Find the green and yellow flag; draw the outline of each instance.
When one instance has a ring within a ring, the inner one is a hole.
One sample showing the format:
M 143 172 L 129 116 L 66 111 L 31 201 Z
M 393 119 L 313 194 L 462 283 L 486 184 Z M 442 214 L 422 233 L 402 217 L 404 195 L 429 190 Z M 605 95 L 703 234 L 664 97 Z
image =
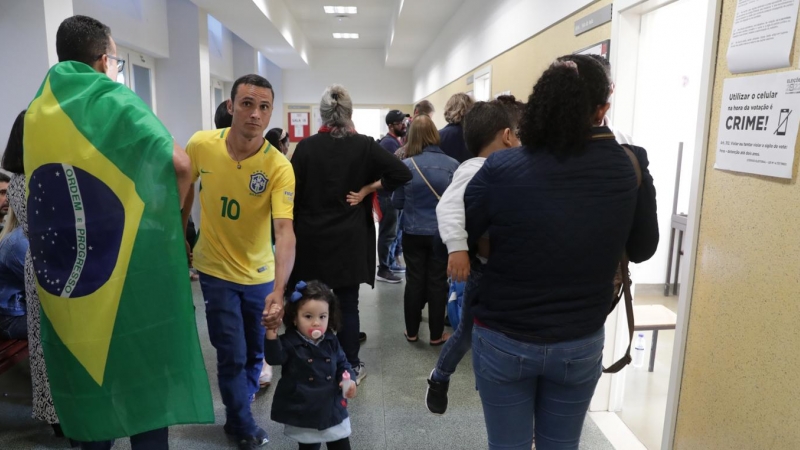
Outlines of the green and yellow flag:
M 25 115 L 24 160 L 27 179 L 27 200 L 30 247 L 42 309 L 42 342 L 55 407 L 65 434 L 73 439 L 92 441 L 122 437 L 176 424 L 214 422 L 209 384 L 196 328 L 172 154 L 174 140 L 159 120 L 131 90 L 80 62 L 63 62 L 52 67 Z

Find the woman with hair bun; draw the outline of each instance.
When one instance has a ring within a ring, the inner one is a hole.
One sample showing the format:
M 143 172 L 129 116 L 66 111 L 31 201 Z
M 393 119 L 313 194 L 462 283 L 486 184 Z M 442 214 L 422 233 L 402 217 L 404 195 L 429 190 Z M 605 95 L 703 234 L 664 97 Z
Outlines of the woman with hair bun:
M 542 74 L 527 102 L 520 127 L 521 147 L 492 154 L 465 190 L 466 228 L 471 246 L 488 231 L 491 252 L 471 310 L 474 316 L 472 348 L 475 377 L 483 406 L 490 449 L 530 448 L 534 435 L 537 449 L 577 449 L 585 416 L 602 371 L 605 320 L 611 309 L 615 273 L 624 254 L 636 264 L 652 257 L 659 242 L 655 195 L 645 150 L 637 147 L 623 148 L 602 121 L 610 105 L 611 82 L 602 65 L 589 56 L 571 55 L 560 58 Z
M 296 178 L 295 218 L 296 260 L 291 280 L 292 285 L 300 280 L 319 280 L 331 288 L 340 301 L 342 323 L 337 336 L 348 361 L 357 375 L 355 380 L 358 384 L 366 375 L 364 364 L 359 358 L 359 287 L 363 282 L 374 286 L 376 261 L 376 240 L 370 195 L 380 189 L 391 192 L 411 179 L 411 172 L 402 162 L 381 147 L 373 138 L 357 133 L 352 122 L 353 105 L 349 92 L 341 85 L 331 85 L 323 92 L 320 108 L 323 125 L 318 133 L 300 142 L 293 153 L 292 162 Z

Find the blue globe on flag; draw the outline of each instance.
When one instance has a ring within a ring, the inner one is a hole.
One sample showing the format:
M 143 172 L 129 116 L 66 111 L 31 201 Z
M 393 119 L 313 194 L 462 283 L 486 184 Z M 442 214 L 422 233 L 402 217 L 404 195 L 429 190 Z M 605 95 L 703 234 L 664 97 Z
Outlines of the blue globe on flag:
M 67 298 L 82 297 L 94 293 L 108 281 L 116 265 L 124 229 L 125 211 L 121 201 L 107 185 L 91 174 L 79 168 L 65 164 L 47 164 L 35 169 L 29 181 L 29 195 L 27 201 L 28 216 L 37 220 L 29 220 L 30 226 L 28 232 L 34 269 L 39 285 L 50 294 Z

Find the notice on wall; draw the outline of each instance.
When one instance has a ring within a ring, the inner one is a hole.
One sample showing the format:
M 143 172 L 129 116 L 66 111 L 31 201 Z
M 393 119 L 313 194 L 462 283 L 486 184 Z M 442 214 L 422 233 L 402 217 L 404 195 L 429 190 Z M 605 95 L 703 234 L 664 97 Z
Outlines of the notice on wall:
M 727 79 L 724 84 L 722 108 L 720 117 L 715 168 L 782 178 L 791 178 L 798 130 L 800 123 L 800 71 L 789 71 L 755 76 Z
M 309 125 L 309 120 L 308 113 L 304 112 L 302 113 L 291 113 L 291 124 L 293 128 L 293 136 L 296 138 L 300 138 L 304 137 L 303 132 L 305 126 Z
M 743 73 L 781 68 L 790 66 L 789 57 L 793 41 L 800 0 L 738 0 L 732 33 L 727 54 L 728 68 L 733 73 Z

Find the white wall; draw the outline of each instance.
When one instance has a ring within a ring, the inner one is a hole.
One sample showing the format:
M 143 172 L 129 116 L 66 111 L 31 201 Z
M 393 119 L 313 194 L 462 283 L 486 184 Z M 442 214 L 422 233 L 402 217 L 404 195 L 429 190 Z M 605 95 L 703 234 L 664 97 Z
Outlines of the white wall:
M 325 88 L 332 83 L 343 84 L 350 92 L 354 103 L 362 105 L 375 104 L 412 104 L 412 74 L 410 69 L 385 68 L 384 63 L 385 54 L 382 49 L 328 49 L 316 52 L 308 69 L 284 69 L 284 103 L 318 103 Z
M 258 73 L 265 78 L 272 84 L 275 95 L 273 114 L 268 129 L 275 128 L 282 128 L 284 120 L 284 102 L 286 102 L 284 94 L 284 89 L 283 70 L 258 52 Z
M 71 15 L 71 3 L 67 0 L 27 0 L 25 1 L 0 1 L 0 61 L 5 61 L 0 66 L 0 80 L 2 80 L 2 92 L 3 106 L 0 110 L 0 151 L 4 151 L 10 130 L 14 120 L 21 110 L 25 109 L 33 99 L 51 65 L 57 62 L 55 51 L 55 32 L 63 19 Z M 51 1 L 59 1 L 59 5 L 52 5 Z M 45 12 L 46 5 L 53 8 Z
M 182 31 L 170 34 L 169 45 L 170 58 L 157 60 L 156 83 L 158 95 L 158 116 L 173 135 L 179 145 L 184 146 L 192 135 L 197 131 L 211 128 L 210 79 L 208 49 L 208 36 L 207 13 L 199 9 L 190 0 L 169 0 L 166 8 L 169 29 Z
M 491 1 L 479 0 L 466 0 L 419 60 L 413 71 L 414 81 L 413 100 L 420 100 L 502 53 L 535 35 L 597 0 L 495 0 Z
M 689 197 L 696 131 L 700 100 L 700 80 L 703 64 L 703 47 L 695 44 L 702 41 L 705 31 L 703 19 L 706 2 L 702 0 L 682 0 L 642 16 L 640 36 L 634 124 L 631 133 L 635 143 L 647 149 L 650 164 L 649 169 L 654 179 L 657 194 L 660 240 L 657 252 L 649 261 L 635 266 L 635 282 L 649 284 L 664 283 L 666 273 L 679 141 L 684 143 L 680 192 L 677 212 L 688 212 Z M 675 23 L 681 23 L 682 33 L 674 34 Z M 664 108 L 663 99 L 668 99 L 668 109 Z
M 72 0 L 74 7 L 74 13 L 89 16 L 99 20 L 111 28 L 114 39 L 126 47 L 160 58 L 165 58 L 169 56 L 169 37 L 167 19 L 167 0 Z M 184 30 L 172 28 L 177 32 Z
M 210 15 L 208 17 L 208 36 L 209 52 L 210 72 L 212 76 L 223 81 L 232 81 L 234 77 L 233 50 L 232 33 L 216 19 Z

